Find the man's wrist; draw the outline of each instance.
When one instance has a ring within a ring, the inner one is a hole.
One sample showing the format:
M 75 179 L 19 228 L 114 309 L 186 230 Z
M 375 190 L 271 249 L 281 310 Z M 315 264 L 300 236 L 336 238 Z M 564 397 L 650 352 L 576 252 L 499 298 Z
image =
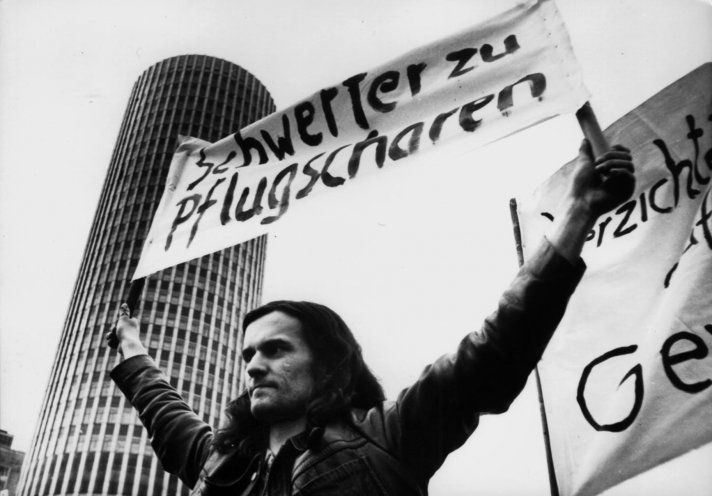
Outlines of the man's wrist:
M 546 236 L 549 241 L 557 252 L 572 263 L 575 263 L 579 258 L 586 238 L 595 223 L 597 216 L 587 203 L 573 199 L 562 203 Z
M 138 339 L 130 338 L 125 338 L 120 342 L 119 346 L 122 355 L 125 360 L 134 356 L 148 354 L 146 349 L 142 343 Z

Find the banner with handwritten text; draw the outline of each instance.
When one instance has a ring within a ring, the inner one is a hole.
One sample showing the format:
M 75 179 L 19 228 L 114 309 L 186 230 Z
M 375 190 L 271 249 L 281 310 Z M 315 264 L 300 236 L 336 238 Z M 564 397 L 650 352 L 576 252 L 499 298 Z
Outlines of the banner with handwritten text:
M 237 244 L 264 233 L 297 204 L 319 192 L 339 188 L 360 175 L 395 166 L 413 153 L 465 136 L 472 147 L 488 143 L 556 115 L 578 109 L 588 98 L 564 27 L 552 0 L 530 0 L 462 33 L 411 52 L 370 72 L 363 71 L 319 92 L 285 110 L 273 114 L 213 144 L 190 138 L 184 140 L 175 153 L 164 194 L 156 213 L 134 278 Z
M 598 220 L 588 239 L 582 256 L 589 267 L 540 365 L 544 403 L 547 415 L 556 476 L 561 495 L 591 495 L 693 449 L 712 442 L 712 199 L 712 64 L 705 64 L 666 88 L 610 126 L 605 133 L 611 141 L 631 147 L 636 168 L 637 189 L 632 199 Z M 533 197 L 517 200 L 525 258 L 552 218 L 552 212 L 567 183 L 571 162 L 538 188 Z

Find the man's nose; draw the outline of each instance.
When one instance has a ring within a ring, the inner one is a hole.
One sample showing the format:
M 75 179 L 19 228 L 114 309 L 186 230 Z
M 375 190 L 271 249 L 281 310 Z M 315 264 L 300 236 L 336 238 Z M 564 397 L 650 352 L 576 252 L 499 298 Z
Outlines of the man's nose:
M 260 353 L 256 353 L 249 361 L 246 366 L 246 371 L 249 377 L 254 378 L 258 378 L 263 376 L 266 374 L 267 370 L 266 364 L 264 358 Z

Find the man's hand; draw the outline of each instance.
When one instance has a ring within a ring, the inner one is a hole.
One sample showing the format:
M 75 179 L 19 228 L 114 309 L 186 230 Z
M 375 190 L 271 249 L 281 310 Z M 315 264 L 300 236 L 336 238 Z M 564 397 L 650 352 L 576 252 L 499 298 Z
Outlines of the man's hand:
M 130 311 L 127 304 L 123 303 L 120 308 L 119 313 L 119 317 L 114 331 L 107 333 L 106 338 L 107 342 L 111 347 L 112 341 L 118 344 L 117 348 L 122 355 L 124 359 L 126 359 L 136 355 L 147 354 L 147 352 L 140 340 L 140 329 L 138 320 L 130 317 Z
M 574 264 L 580 255 L 586 236 L 599 216 L 615 208 L 630 198 L 635 188 L 634 168 L 629 150 L 621 145 L 615 145 L 607 152 L 596 160 L 592 156 L 590 144 L 587 140 L 583 140 L 578 157 L 574 165 L 569 187 L 558 208 L 552 225 L 547 237 L 556 250 Z
M 627 148 L 621 145 L 614 145 L 610 150 L 594 161 L 588 140 L 584 139 L 579 150 L 579 155 L 574 166 L 573 177 L 565 201 L 579 204 L 583 211 L 588 211 L 593 223 L 601 215 L 611 210 L 630 198 L 635 188 L 635 178 L 633 174 L 634 169 L 630 152 Z

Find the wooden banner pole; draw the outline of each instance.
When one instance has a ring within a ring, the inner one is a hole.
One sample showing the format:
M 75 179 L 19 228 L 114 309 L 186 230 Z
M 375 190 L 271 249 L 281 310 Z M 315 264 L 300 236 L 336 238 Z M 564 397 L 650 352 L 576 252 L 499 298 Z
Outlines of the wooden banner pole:
M 539 370 L 537 366 L 535 373 L 543 435 L 545 443 L 545 449 L 551 496 L 559 496 L 558 486 L 555 473 L 549 433 L 547 417 L 544 404 L 541 384 Z M 520 268 L 524 262 L 523 251 L 519 218 L 518 216 L 516 199 L 512 198 L 510 201 L 510 212 L 512 221 L 518 261 Z
M 145 281 L 145 277 L 141 277 L 131 282 L 130 285 L 128 295 L 125 302 L 128 306 L 132 314 L 137 307 L 144 287 Z
M 131 282 L 129 287 L 128 294 L 124 302 L 129 308 L 129 309 L 131 315 L 137 307 L 145 284 L 145 277 L 141 277 Z M 112 327 L 111 331 L 107 334 L 107 342 L 108 346 L 115 350 L 118 346 L 118 338 L 116 334 L 115 328 Z
M 586 102 L 575 114 L 585 137 L 589 140 L 594 158 L 601 156 L 610 150 L 610 146 L 601 129 L 596 116 L 589 102 Z M 535 370 L 535 374 L 545 446 L 550 488 L 551 496 L 559 496 L 558 484 L 556 478 L 547 418 L 544 402 L 540 373 L 538 366 Z M 516 199 L 510 199 L 510 212 L 512 220 L 518 260 L 520 267 L 524 262 L 520 225 L 518 216 Z M 612 188 L 621 186 L 617 182 L 609 181 Z
M 587 102 L 575 113 L 584 135 L 590 142 L 594 159 L 599 158 L 611 149 L 611 148 L 599 125 L 597 118 L 589 102 Z M 626 174 L 607 174 L 605 173 L 601 175 L 603 188 L 617 196 L 623 198 L 628 198 L 633 194 L 635 187 L 635 181 L 633 176 Z
M 589 140 L 594 157 L 598 157 L 609 151 L 610 146 L 601 129 L 596 116 L 589 102 L 586 102 L 576 113 L 577 119 L 585 137 Z

